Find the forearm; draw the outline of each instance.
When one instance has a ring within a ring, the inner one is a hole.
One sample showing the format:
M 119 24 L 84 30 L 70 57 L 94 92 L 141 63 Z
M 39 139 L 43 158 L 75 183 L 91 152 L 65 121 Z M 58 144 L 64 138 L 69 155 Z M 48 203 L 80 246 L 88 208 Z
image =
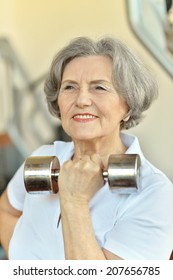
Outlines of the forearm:
M 1 211 L 0 214 L 0 241 L 6 255 L 8 256 L 8 251 L 9 243 L 11 239 L 15 226 L 19 218 L 13 216 L 8 213 Z
M 9 202 L 7 194 L 7 193 L 6 189 L 1 196 L 0 199 L 0 241 L 3 248 L 6 254 L 7 255 L 8 255 L 8 251 L 9 243 L 11 239 L 15 226 L 18 220 L 22 213 L 22 212 L 17 210 L 13 208 Z
M 67 204 L 61 203 L 61 211 L 62 223 L 63 233 L 65 252 L 65 259 L 86 260 L 106 260 L 105 256 L 96 239 L 95 236 L 92 224 L 89 208 L 87 204 L 84 205 L 79 203 L 75 205 L 71 203 L 65 203 Z
M 5 213 L 1 213 L 0 216 L 0 241 L 6 255 L 7 257 L 8 255 L 8 249 L 11 238 L 16 224 L 19 218 L 9 215 L 11 214 Z

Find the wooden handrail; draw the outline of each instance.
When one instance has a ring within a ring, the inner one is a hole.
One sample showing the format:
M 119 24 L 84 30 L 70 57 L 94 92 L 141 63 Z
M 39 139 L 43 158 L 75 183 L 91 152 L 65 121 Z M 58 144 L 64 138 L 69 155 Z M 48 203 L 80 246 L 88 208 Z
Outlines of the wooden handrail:
M 8 134 L 0 134 L 0 147 L 10 145 L 11 144 L 11 140 Z

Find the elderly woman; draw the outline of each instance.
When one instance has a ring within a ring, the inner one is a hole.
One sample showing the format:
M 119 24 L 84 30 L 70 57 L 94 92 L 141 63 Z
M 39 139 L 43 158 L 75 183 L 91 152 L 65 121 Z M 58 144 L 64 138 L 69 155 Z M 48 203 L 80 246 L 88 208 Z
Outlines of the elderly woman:
M 142 152 L 137 137 L 120 132 L 134 126 L 141 121 L 143 112 L 148 109 L 152 102 L 157 96 L 157 87 L 148 71 L 132 51 L 120 41 L 112 38 L 103 38 L 97 41 L 82 37 L 72 41 L 56 55 L 51 66 L 49 75 L 45 83 L 45 91 L 50 112 L 61 119 L 63 128 L 71 138 L 72 142 L 55 141 L 53 145 L 46 145 L 39 148 L 33 155 L 55 155 L 59 158 L 61 166 L 58 182 L 59 192 L 53 195 L 31 195 L 26 193 L 23 180 L 23 164 L 19 169 L 8 185 L 7 189 L 1 197 L 0 234 L 1 242 L 10 259 L 90 259 L 101 260 L 110 259 L 114 260 L 123 259 L 169 259 L 173 244 L 173 186 L 166 176 L 147 161 Z M 117 189 L 112 192 L 107 183 L 103 181 L 102 171 L 107 168 L 109 155 L 114 154 L 125 154 L 139 154 L 141 159 L 139 190 L 135 191 Z

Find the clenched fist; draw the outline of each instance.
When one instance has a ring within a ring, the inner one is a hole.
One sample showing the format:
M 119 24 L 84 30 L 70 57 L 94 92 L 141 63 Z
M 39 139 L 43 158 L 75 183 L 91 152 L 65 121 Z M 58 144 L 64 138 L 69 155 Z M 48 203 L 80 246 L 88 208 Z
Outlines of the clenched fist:
M 64 163 L 61 168 L 58 181 L 60 199 L 64 201 L 79 202 L 84 202 L 88 203 L 92 197 L 97 191 L 97 190 L 103 186 L 104 182 L 102 174 L 103 166 L 100 156 L 98 154 L 94 154 L 91 156 L 85 155 L 78 159 L 69 160 Z

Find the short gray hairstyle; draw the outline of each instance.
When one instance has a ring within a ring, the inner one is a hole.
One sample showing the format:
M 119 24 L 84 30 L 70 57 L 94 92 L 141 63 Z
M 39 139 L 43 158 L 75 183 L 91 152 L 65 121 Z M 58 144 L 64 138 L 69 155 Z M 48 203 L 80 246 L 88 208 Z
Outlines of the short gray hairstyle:
M 53 59 L 48 76 L 45 82 L 44 89 L 49 110 L 53 116 L 60 117 L 59 106 L 58 108 L 57 100 L 61 84 L 63 73 L 66 66 L 70 61 L 78 57 L 83 57 L 99 55 L 100 56 L 107 56 L 111 58 L 113 64 L 112 75 L 112 82 L 116 91 L 126 102 L 129 108 L 129 120 L 121 122 L 121 129 L 128 129 L 138 124 L 143 117 L 142 113 L 148 109 L 153 101 L 158 96 L 158 89 L 157 84 L 149 71 L 140 59 L 135 55 L 131 49 L 118 39 L 110 37 L 101 38 L 97 40 L 93 40 L 87 37 L 78 37 L 70 42 L 69 44 L 59 51 L 57 55 Z

